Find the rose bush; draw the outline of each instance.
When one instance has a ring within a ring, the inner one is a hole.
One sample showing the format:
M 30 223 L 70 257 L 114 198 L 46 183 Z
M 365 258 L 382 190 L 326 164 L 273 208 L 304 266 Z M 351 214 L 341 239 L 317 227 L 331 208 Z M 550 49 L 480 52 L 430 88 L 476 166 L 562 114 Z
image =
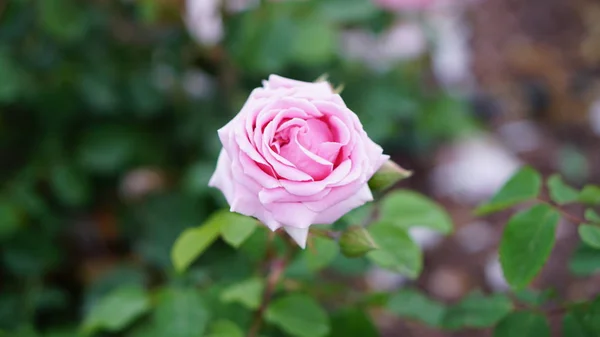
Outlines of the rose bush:
M 262 87 L 254 90 L 241 110 L 230 122 L 218 131 L 223 148 L 220 153 L 216 170 L 209 184 L 220 189 L 230 205 L 232 211 L 257 218 L 273 231 L 282 227 L 301 247 L 305 247 L 309 226 L 313 224 L 331 224 L 349 211 L 374 199 L 367 184 L 369 179 L 389 157 L 383 154 L 383 150 L 368 137 L 355 113 L 350 110 L 328 82 L 308 83 L 271 75 Z

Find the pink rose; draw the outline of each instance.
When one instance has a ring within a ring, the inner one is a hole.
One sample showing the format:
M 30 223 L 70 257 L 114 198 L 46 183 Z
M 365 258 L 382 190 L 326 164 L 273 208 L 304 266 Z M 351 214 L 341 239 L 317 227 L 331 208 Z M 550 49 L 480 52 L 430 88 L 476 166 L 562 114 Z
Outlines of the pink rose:
M 305 247 L 309 226 L 313 224 L 331 224 L 351 210 L 373 199 L 367 181 L 389 157 L 382 154 L 382 149 L 367 136 L 355 113 L 348 109 L 340 96 L 334 92 L 328 82 L 308 83 L 271 75 L 267 81 L 263 81 L 263 87 L 255 89 L 239 113 L 226 125 L 217 132 L 223 145 L 218 161 L 216 170 L 208 185 L 221 189 L 230 206 L 232 211 L 257 218 L 272 230 L 283 227 L 301 247 Z
M 398 11 L 407 10 L 417 10 L 424 9 L 430 6 L 434 3 L 434 0 L 373 0 L 375 4 L 382 8 L 390 10 Z

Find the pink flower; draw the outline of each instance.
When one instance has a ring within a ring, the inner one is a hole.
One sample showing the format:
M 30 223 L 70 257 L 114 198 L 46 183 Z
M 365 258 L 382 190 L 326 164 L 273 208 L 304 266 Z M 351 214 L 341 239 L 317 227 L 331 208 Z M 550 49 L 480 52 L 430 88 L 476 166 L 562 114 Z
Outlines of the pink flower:
M 424 9 L 432 5 L 435 0 L 373 0 L 376 5 L 382 8 L 395 11 L 410 10 L 415 10 Z
M 389 157 L 382 154 L 382 148 L 369 139 L 357 117 L 345 104 L 340 96 L 334 92 L 328 82 L 308 83 L 271 75 L 261 88 L 255 89 L 239 113 L 226 125 L 218 131 L 223 148 L 219 156 L 216 170 L 208 185 L 221 189 L 230 206 L 232 211 L 257 218 L 272 230 L 283 227 L 301 247 L 305 248 L 309 227 L 313 224 L 331 224 L 351 210 L 373 199 L 371 192 L 367 184 L 368 180 Z

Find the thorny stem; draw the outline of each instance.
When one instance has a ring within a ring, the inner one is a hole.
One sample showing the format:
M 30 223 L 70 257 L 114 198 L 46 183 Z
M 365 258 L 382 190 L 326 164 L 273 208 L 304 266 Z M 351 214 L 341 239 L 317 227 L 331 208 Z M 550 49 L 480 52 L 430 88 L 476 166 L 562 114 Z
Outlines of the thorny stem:
M 253 321 L 248 333 L 246 337 L 257 337 L 262 326 L 264 314 L 272 298 L 277 286 L 278 285 L 289 262 L 293 251 L 294 245 L 287 241 L 288 245 L 288 252 L 284 258 L 277 258 L 273 243 L 275 236 L 274 232 L 270 234 L 269 238 L 267 251 L 265 259 L 269 265 L 269 273 L 267 276 L 267 282 L 260 306 L 255 313 Z

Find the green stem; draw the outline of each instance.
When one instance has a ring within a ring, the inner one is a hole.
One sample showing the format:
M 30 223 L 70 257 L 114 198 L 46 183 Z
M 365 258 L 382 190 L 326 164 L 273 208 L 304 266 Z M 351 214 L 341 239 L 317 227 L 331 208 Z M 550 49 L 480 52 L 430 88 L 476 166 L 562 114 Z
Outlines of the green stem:
M 560 206 L 549 201 L 541 198 L 540 198 L 535 199 L 539 202 L 546 204 L 552 207 L 558 211 L 563 217 L 568 219 L 578 225 L 581 224 L 587 223 L 588 222 L 584 219 L 578 216 L 569 213 Z
M 288 240 L 285 241 L 288 243 L 288 252 L 284 257 L 280 258 L 275 256 L 276 252 L 273 243 L 276 233 L 273 233 L 269 238 L 266 257 L 267 262 L 269 266 L 269 272 L 266 278 L 267 282 L 261 303 L 259 308 L 255 313 L 253 322 L 246 337 L 257 337 L 263 324 L 263 318 L 265 313 L 278 285 L 282 280 L 284 272 L 292 257 L 295 245 Z

